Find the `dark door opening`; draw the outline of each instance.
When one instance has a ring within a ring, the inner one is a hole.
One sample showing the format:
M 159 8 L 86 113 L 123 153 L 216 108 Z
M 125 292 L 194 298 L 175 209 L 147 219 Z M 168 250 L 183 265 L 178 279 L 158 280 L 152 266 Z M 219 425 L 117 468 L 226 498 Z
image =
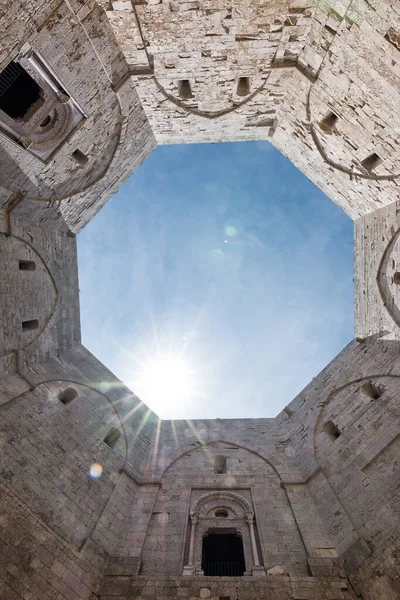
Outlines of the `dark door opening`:
M 243 576 L 245 569 L 245 563 L 242 538 L 237 534 L 233 533 L 211 533 L 203 538 L 202 557 L 202 568 L 204 575 L 213 576 Z

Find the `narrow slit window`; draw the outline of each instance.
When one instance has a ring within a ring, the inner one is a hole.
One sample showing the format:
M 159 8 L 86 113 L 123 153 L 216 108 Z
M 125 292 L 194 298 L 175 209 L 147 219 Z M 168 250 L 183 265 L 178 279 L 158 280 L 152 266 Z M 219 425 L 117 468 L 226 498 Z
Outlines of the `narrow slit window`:
M 12 61 L 5 68 L 0 74 L 0 109 L 13 119 L 23 119 L 26 115 L 31 107 L 37 103 L 41 98 L 41 90 L 38 84 L 20 64 Z
M 361 160 L 361 164 L 367 171 L 371 172 L 376 168 L 382 163 L 382 159 L 378 154 L 374 153 L 370 155 L 362 161 Z
M 214 461 L 214 472 L 218 474 L 222 474 L 227 472 L 227 461 L 225 456 L 215 456 Z
M 104 439 L 104 443 L 110 447 L 112 449 L 115 447 L 118 442 L 120 437 L 120 433 L 118 429 L 114 428 L 112 428 L 108 433 Z
M 323 429 L 324 431 L 332 441 L 334 441 L 340 437 L 341 433 L 341 432 L 337 426 L 331 421 L 328 421 L 324 424 Z
M 246 96 L 250 94 L 250 78 L 248 77 L 240 77 L 238 81 L 237 90 L 237 95 L 240 96 Z
M 337 115 L 332 112 L 329 112 L 320 122 L 320 128 L 327 133 L 332 133 L 337 123 L 338 119 Z
M 29 320 L 25 321 L 22 322 L 22 330 L 24 331 L 37 330 L 39 325 L 38 320 L 34 319 L 33 320 Z
M 77 392 L 74 388 L 70 387 L 62 391 L 58 396 L 59 401 L 63 404 L 66 405 L 68 404 L 78 396 Z
M 90 158 L 78 149 L 76 149 L 71 155 L 74 160 L 82 167 L 86 165 L 89 159 Z
M 376 386 L 371 382 L 367 382 L 362 385 L 361 388 L 362 393 L 374 400 L 376 400 L 380 398 L 382 394 L 382 393 L 378 386 Z
M 28 271 L 35 271 L 36 269 L 36 264 L 34 261 L 26 260 L 19 260 L 19 270 Z
M 189 80 L 180 80 L 178 83 L 178 93 L 180 98 L 183 99 L 189 99 L 193 98 L 193 95 L 191 87 L 190 82 Z
M 50 124 L 51 120 L 51 116 L 49 115 L 47 115 L 44 120 L 40 123 L 40 127 L 43 128 Z

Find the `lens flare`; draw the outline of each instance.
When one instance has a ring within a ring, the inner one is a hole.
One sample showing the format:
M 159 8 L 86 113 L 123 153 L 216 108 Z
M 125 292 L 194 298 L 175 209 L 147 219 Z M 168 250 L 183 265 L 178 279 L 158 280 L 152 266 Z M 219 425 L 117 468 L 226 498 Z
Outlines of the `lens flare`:
M 225 227 L 225 232 L 227 236 L 232 237 L 236 235 L 237 231 L 235 227 L 230 225 L 229 225 Z
M 89 475 L 92 479 L 96 479 L 100 477 L 102 475 L 103 469 L 102 465 L 98 463 L 93 463 L 90 468 L 89 471 Z

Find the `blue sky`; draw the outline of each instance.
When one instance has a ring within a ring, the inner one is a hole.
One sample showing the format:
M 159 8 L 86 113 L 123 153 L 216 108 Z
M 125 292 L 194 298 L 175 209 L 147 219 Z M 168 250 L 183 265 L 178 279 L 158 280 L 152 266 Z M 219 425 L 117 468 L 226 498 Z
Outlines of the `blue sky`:
M 353 222 L 268 142 L 159 146 L 78 237 L 81 315 L 83 344 L 162 418 L 272 417 L 288 404 L 353 337 Z

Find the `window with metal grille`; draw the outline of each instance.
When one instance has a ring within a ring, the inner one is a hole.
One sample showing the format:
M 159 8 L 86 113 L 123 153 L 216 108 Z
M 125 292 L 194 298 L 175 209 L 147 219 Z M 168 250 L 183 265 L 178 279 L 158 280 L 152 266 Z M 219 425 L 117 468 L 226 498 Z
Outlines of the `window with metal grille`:
M 203 538 L 202 557 L 202 569 L 205 576 L 225 576 L 232 577 L 243 576 L 245 569 L 245 562 L 242 538 L 236 533 L 224 533 L 222 529 L 221 532 L 210 533 Z
M 38 84 L 20 64 L 12 61 L 5 68 L 0 74 L 0 109 L 13 119 L 23 119 L 28 111 L 41 97 L 40 92 L 41 90 Z

